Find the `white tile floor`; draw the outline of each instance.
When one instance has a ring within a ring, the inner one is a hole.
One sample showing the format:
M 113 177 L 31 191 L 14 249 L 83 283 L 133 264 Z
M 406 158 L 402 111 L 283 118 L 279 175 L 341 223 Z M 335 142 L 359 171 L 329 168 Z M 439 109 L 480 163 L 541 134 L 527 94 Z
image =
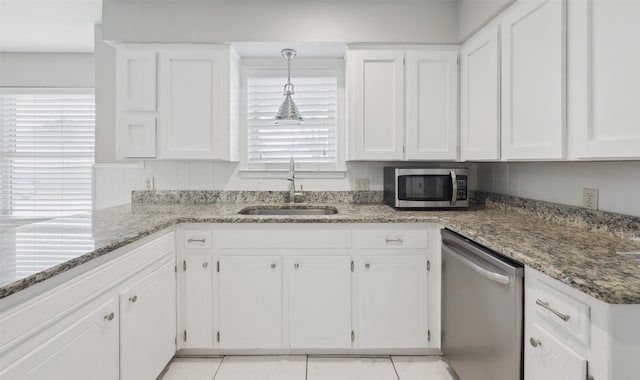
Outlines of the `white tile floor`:
M 296 356 L 229 356 L 222 358 L 210 358 L 202 359 L 180 358 L 174 359 L 161 380 L 346 380 L 453 380 L 447 370 L 447 364 L 441 357 L 433 356 L 402 356 L 365 358 L 355 357 L 327 357 L 298 355 Z

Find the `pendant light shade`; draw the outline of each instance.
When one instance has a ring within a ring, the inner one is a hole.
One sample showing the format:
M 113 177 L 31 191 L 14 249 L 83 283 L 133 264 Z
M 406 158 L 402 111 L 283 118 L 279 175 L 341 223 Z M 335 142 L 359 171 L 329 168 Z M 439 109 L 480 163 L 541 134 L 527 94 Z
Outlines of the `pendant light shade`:
M 294 124 L 298 125 L 302 123 L 303 119 L 299 113 L 299 111 L 292 97 L 295 93 L 293 84 L 291 84 L 290 75 L 291 61 L 296 55 L 296 51 L 293 49 L 283 49 L 281 52 L 282 56 L 288 61 L 288 80 L 284 87 L 284 94 L 285 98 L 279 109 L 279 110 L 274 119 L 276 124 Z

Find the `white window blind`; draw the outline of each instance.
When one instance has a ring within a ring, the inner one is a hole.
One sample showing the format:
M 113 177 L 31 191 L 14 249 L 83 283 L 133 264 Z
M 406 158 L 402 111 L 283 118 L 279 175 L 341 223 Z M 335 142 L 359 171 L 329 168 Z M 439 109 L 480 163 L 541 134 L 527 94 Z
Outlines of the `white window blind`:
M 333 76 L 296 76 L 291 79 L 296 89 L 293 98 L 304 120 L 301 125 L 274 125 L 274 118 L 284 98 L 283 87 L 286 82 L 286 75 L 279 77 L 247 76 L 248 151 L 248 165 L 255 168 L 263 165 L 288 163 L 292 156 L 298 164 L 316 164 L 335 165 L 337 160 L 337 95 L 338 79 L 334 72 Z
M 79 90 L 75 94 L 63 89 L 58 93 L 53 93 L 49 90 L 33 91 L 29 93 L 19 92 L 0 92 L 0 161 L 2 167 L 0 171 L 0 204 L 3 217 L 37 218 L 56 217 L 92 210 L 92 166 L 94 162 L 95 104 L 93 92 Z

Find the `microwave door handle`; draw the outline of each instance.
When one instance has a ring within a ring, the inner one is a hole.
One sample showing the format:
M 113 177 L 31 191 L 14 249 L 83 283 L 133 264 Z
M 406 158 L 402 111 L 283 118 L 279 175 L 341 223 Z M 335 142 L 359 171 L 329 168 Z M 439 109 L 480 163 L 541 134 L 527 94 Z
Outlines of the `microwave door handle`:
M 458 191 L 457 185 L 457 181 L 456 174 L 454 170 L 453 169 L 450 173 L 452 184 L 452 194 L 450 203 L 451 205 L 455 205 L 456 204 L 457 196 L 457 189 Z

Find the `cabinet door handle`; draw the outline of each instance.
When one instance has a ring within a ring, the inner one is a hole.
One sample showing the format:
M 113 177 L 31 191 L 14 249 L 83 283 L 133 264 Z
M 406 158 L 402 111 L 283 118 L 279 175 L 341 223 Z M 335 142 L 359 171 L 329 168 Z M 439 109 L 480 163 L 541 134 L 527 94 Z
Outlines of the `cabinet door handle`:
M 386 238 L 385 238 L 385 243 L 390 243 L 394 242 L 399 243 L 403 243 L 403 239 L 401 238 L 394 239 Z
M 548 302 L 545 302 L 537 298 L 536 303 L 537 305 L 542 307 L 547 310 L 548 310 L 561 319 L 566 322 L 570 319 L 570 315 L 564 314 L 559 312 L 551 307 L 550 306 Z
M 295 269 L 299 269 L 300 266 L 299 263 L 295 263 L 294 266 Z
M 272 268 L 270 269 L 275 269 L 277 265 L 274 263 L 272 263 L 270 267 Z
M 138 297 L 136 296 L 138 295 L 134 295 L 134 296 L 129 298 L 129 301 L 133 303 L 137 302 Z
M 208 262 L 203 262 L 202 266 L 204 267 L 202 268 L 207 268 L 208 266 Z
M 189 243 L 195 242 L 204 243 L 206 242 L 206 239 L 205 238 L 199 239 L 190 238 L 186 241 Z
M 104 319 L 108 321 L 112 321 L 114 318 L 115 314 L 112 312 L 109 314 L 104 316 Z
M 370 268 L 370 264 L 368 263 L 365 264 L 365 269 L 369 269 Z
M 532 337 L 530 339 L 530 344 L 535 348 L 542 345 L 541 341 L 538 339 L 536 339 Z

